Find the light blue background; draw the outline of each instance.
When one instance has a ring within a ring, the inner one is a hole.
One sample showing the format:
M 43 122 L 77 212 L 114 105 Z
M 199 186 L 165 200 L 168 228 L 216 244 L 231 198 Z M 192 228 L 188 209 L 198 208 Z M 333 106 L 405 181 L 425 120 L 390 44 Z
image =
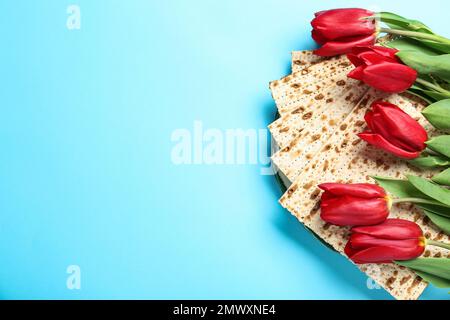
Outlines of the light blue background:
M 289 73 L 290 50 L 312 48 L 309 21 L 315 11 L 332 7 L 373 6 L 423 20 L 440 33 L 449 36 L 448 1 L 348 1 L 250 0 L 211 1 L 77 0 L 3 0 L 0 5 L 1 77 L 0 158 L 0 298 L 54 298 L 71 299 L 88 298 L 213 299 L 217 298 L 294 299 L 390 299 L 383 290 L 368 290 L 366 277 L 342 257 L 330 251 L 315 240 L 277 202 L 280 194 L 273 177 L 260 175 L 260 165 L 174 166 L 171 161 L 171 133 L 178 128 L 192 129 L 194 120 L 201 120 L 206 128 L 264 129 L 273 119 L 275 108 L 268 89 L 268 82 Z M 66 7 L 73 3 L 81 7 L 81 30 L 71 31 L 66 28 Z M 66 267 L 73 264 L 81 267 L 81 290 L 67 290 L 66 285 Z M 448 298 L 447 291 L 428 288 L 422 298 Z

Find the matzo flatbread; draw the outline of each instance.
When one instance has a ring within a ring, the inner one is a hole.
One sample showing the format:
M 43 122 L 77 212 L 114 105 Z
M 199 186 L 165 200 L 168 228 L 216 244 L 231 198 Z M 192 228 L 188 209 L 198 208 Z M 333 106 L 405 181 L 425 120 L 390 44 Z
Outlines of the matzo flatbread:
M 291 100 L 292 109 L 273 123 L 268 126 L 273 138 L 278 144 L 280 148 L 288 148 L 293 143 L 297 142 L 300 136 L 308 136 L 309 133 L 315 132 L 311 136 L 317 136 L 324 127 L 331 132 L 334 126 L 344 119 L 351 111 L 367 91 L 369 87 L 356 80 L 347 78 L 346 72 L 338 75 L 334 74 L 331 81 L 328 81 L 320 91 L 315 96 L 307 98 L 303 96 Z M 296 82 L 295 77 L 286 82 L 288 84 Z
M 306 50 L 302 51 L 293 51 L 291 55 L 292 55 L 292 60 L 291 58 L 292 64 L 292 73 L 298 72 L 315 64 L 329 59 L 329 58 L 316 55 L 310 50 Z
M 303 130 L 290 141 L 288 145 L 281 149 L 272 156 L 272 160 L 278 169 L 292 182 L 308 164 L 315 155 L 330 138 L 334 132 L 340 128 L 343 121 L 357 105 L 360 101 L 360 96 L 364 91 L 357 87 L 352 91 L 357 93 L 355 98 L 348 99 L 347 95 L 337 95 L 336 99 L 329 107 L 323 108 L 316 108 L 314 112 L 319 113 L 309 121 L 308 125 L 298 123 L 301 121 L 307 123 L 301 119 L 297 120 L 296 128 L 303 128 Z M 285 142 L 280 137 L 279 141 Z
M 307 68 L 304 68 L 300 71 L 287 76 L 279 80 L 272 81 L 269 86 L 271 91 L 280 115 L 284 115 L 296 106 L 321 94 L 323 89 L 327 88 L 332 84 L 336 82 L 338 77 L 346 76 L 346 74 L 352 70 L 351 62 L 344 56 L 339 56 L 315 64 Z
M 373 147 L 358 139 L 355 135 L 365 127 L 361 126 L 367 105 L 384 94 L 371 89 L 366 98 L 342 123 L 340 127 L 297 177 L 295 181 L 281 199 L 280 203 L 303 223 L 310 228 L 338 251 L 342 253 L 348 238 L 348 228 L 336 227 L 323 222 L 320 218 L 319 191 L 317 184 L 329 182 L 362 183 L 366 182 L 375 183 L 369 176 L 378 175 L 400 178 L 409 173 L 431 178 L 434 172 L 418 169 L 408 165 L 406 161 L 402 160 Z M 357 266 L 397 299 L 417 299 L 423 291 L 427 284 L 418 277 L 411 270 L 392 264 L 368 264 Z M 402 204 L 394 206 L 389 217 L 406 219 L 414 221 L 420 225 L 424 231 L 427 238 L 449 240 L 449 237 L 437 229 L 415 206 Z M 401 95 L 392 95 L 384 99 L 397 105 L 421 123 L 428 131 L 432 131 L 431 127 L 422 116 L 420 112 L 424 106 L 418 102 L 410 100 Z M 442 249 L 429 247 L 424 255 L 439 256 L 450 253 Z

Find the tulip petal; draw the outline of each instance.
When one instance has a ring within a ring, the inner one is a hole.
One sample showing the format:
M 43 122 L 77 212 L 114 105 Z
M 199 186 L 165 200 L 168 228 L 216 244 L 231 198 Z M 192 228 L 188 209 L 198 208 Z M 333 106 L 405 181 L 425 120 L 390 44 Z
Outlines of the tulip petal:
M 351 52 L 351 49 L 356 45 L 366 45 L 373 44 L 376 39 L 376 34 L 369 34 L 371 35 L 366 35 L 354 37 L 342 38 L 326 42 L 322 47 L 314 51 L 315 54 L 321 56 L 333 56 L 341 54 L 345 54 Z
M 373 118 L 374 114 L 373 112 L 369 110 L 365 115 L 364 118 L 367 125 L 372 132 L 374 132 Z
M 379 134 L 368 132 L 365 132 L 358 134 L 359 137 L 370 144 L 376 147 L 384 150 L 398 157 L 406 159 L 414 159 L 420 156 L 420 152 L 414 152 L 406 151 L 392 144 Z
M 371 105 L 372 110 L 375 112 L 379 112 L 381 108 L 396 108 L 400 111 L 404 113 L 405 113 L 402 109 L 398 108 L 395 104 L 390 103 L 386 101 L 380 100 L 375 100 Z
M 314 13 L 314 16 L 317 17 L 324 13 L 328 11 L 329 10 L 324 10 Z
M 398 50 L 386 47 L 372 45 L 370 46 L 357 46 L 352 49 L 352 53 L 357 56 L 358 56 L 363 53 L 370 52 L 377 54 L 379 56 L 384 58 L 384 61 L 396 62 L 400 62 L 400 59 L 395 54 L 399 51 Z
M 421 151 L 425 148 L 415 148 L 401 140 L 400 135 L 398 132 L 398 129 L 394 129 L 395 124 L 389 125 L 391 123 L 386 121 L 382 114 L 374 112 L 372 119 L 372 132 L 380 135 L 384 137 L 388 141 L 392 144 L 401 149 L 407 151 L 412 152 Z
M 362 18 L 371 16 L 375 13 L 364 9 L 354 8 L 350 8 L 346 9 L 336 9 L 318 12 L 315 16 L 311 23 L 313 28 L 320 31 L 329 40 L 333 40 L 344 37 L 348 37 L 358 35 L 367 35 L 375 33 L 376 26 L 374 19 L 360 19 Z
M 353 79 L 362 81 L 363 80 L 363 76 L 364 66 L 359 66 L 351 71 L 351 72 L 347 74 L 347 78 L 348 77 Z
M 328 199 L 325 201 L 322 199 L 320 207 L 321 209 L 321 219 L 334 225 L 342 226 L 369 225 L 377 224 L 383 222 L 387 217 L 389 213 L 386 199 L 382 198 L 377 198 L 367 199 L 348 196 L 340 196 L 342 197 Z
M 358 56 L 358 55 L 352 53 L 348 53 L 347 56 L 347 57 L 354 66 L 357 67 L 364 65 L 364 63 Z
M 357 46 L 352 48 L 351 53 L 347 54 L 348 59 L 357 67 L 364 65 L 370 65 L 376 62 L 388 62 L 399 63 L 400 61 L 395 55 L 398 51 L 394 49 L 377 46 Z
M 352 233 L 359 233 L 368 235 L 379 238 L 396 240 L 401 239 L 417 239 L 423 236 L 423 233 L 420 227 L 415 223 L 407 220 L 401 219 L 388 219 L 381 224 L 376 226 L 356 227 L 352 228 Z
M 326 43 L 327 41 L 327 40 L 320 32 L 320 31 L 314 29 L 311 31 L 311 35 L 314 40 L 319 44 L 322 45 Z
M 386 58 L 376 53 L 371 51 L 366 51 L 368 52 L 364 52 L 358 55 L 358 58 L 367 66 L 381 63 L 386 62 Z
M 388 219 L 378 225 L 370 226 L 361 226 L 350 229 L 352 233 L 344 251 L 352 261 L 359 264 L 370 263 L 382 263 L 391 262 L 394 260 L 407 260 L 415 258 L 421 255 L 425 249 L 425 245 L 423 241 L 423 233 L 420 227 L 415 223 L 407 220 L 399 219 Z
M 379 55 L 384 56 L 384 57 L 392 60 L 395 62 L 399 62 L 400 60 L 396 55 L 399 51 L 396 49 L 387 47 L 379 46 L 370 46 L 370 48 L 371 50 Z
M 384 198 L 386 194 L 385 190 L 381 187 L 375 184 L 363 183 L 348 184 L 340 183 L 324 183 L 317 186 L 321 189 L 329 193 L 333 194 L 337 196 L 342 196 L 346 195 L 351 196 L 363 198 L 375 198 L 379 197 Z
M 418 257 L 422 254 L 424 250 L 424 246 L 419 246 L 407 248 L 403 248 L 390 246 L 378 246 L 356 251 L 348 251 L 352 253 L 349 257 L 353 262 L 358 264 L 373 263 L 382 263 L 391 262 L 395 260 L 401 261 L 413 259 Z
M 359 250 L 353 248 L 349 240 L 346 244 L 345 249 L 344 247 L 344 252 L 347 256 L 348 257 L 350 258 L 351 257 L 359 251 Z
M 417 237 L 413 239 L 404 239 L 398 240 L 384 239 L 364 234 L 359 233 L 355 233 L 351 235 L 349 242 L 350 241 L 352 248 L 359 250 L 371 247 L 380 246 L 392 246 L 404 248 L 409 248 L 421 245 L 421 243 Z
M 427 131 L 413 118 L 395 105 L 391 105 L 389 106 L 378 106 L 377 111 L 382 117 L 383 121 L 379 124 L 387 131 L 383 135 L 386 139 L 399 146 L 410 151 L 420 151 L 424 150 L 426 146 L 425 143 L 428 139 Z
M 356 255 L 360 250 L 359 250 L 352 248 L 350 241 L 348 241 L 344 249 L 344 252 L 348 258 L 349 258 L 355 263 L 359 263 L 355 261 L 353 261 L 352 257 Z M 387 260 L 378 262 L 379 263 L 390 263 L 393 261 L 389 260 Z
M 335 195 L 329 192 L 327 192 L 326 191 L 321 195 L 321 199 L 322 201 L 326 201 L 326 200 L 338 197 L 338 196 Z
M 383 62 L 378 64 L 366 67 L 363 71 L 363 81 L 367 84 L 379 90 L 391 93 L 397 93 L 404 92 L 412 86 L 417 78 L 417 73 L 414 69 L 402 64 L 386 62 Z

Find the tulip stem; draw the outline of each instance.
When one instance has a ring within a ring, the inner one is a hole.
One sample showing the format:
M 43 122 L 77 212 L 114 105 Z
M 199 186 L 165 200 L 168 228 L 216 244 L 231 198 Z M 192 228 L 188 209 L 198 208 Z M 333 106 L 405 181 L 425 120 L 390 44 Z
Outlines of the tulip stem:
M 450 250 L 450 244 L 440 242 L 432 240 L 428 240 L 427 238 L 426 243 L 428 245 L 430 245 L 435 246 L 449 250 Z
M 438 85 L 432 83 L 423 79 L 417 77 L 416 82 L 425 86 L 438 92 L 445 94 L 450 94 L 448 91 Z
M 412 31 L 402 30 L 387 28 L 380 28 L 379 31 L 385 33 L 416 38 L 434 41 L 440 43 L 450 44 L 450 40 L 444 37 L 438 35 Z
M 412 203 L 421 204 L 428 204 L 442 206 L 449 207 L 441 203 L 433 200 L 429 200 L 420 198 L 416 198 L 410 197 L 412 198 L 401 198 L 393 199 L 392 202 L 393 204 L 400 203 L 408 202 Z

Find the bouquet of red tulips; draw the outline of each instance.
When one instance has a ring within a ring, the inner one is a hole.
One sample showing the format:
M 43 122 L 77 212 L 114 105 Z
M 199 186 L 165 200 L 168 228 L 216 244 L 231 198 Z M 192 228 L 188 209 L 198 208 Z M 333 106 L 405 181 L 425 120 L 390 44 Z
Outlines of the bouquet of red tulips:
M 321 218 L 329 224 L 352 227 L 350 236 L 344 251 L 347 256 L 356 264 L 377 263 L 394 263 L 411 268 L 423 278 L 439 287 L 450 287 L 450 259 L 424 258 L 419 258 L 423 253 L 426 246 L 436 246 L 450 250 L 450 244 L 437 241 L 426 238 L 422 230 L 416 223 L 401 219 L 388 219 L 389 212 L 393 204 L 407 202 L 419 204 L 430 219 L 443 230 L 450 234 L 450 192 L 445 189 L 438 189 L 425 179 L 411 176 L 406 180 L 395 180 L 383 178 L 377 178 L 378 183 L 384 187 L 372 184 L 356 184 L 326 183 L 319 186 L 324 192 L 321 197 Z M 390 196 L 385 189 L 392 191 Z M 449 193 L 446 197 L 442 197 L 444 193 Z
M 450 40 L 435 33 L 423 23 L 386 12 L 375 13 L 364 9 L 352 8 L 328 10 L 316 13 L 312 23 L 312 37 L 320 46 L 314 53 L 321 56 L 346 55 L 355 68 L 348 74 L 349 78 L 356 79 L 378 90 L 389 93 L 400 93 L 406 91 L 418 96 L 430 104 L 423 112 L 426 119 L 438 130 L 450 130 Z M 450 234 L 450 190 L 445 186 L 450 186 L 450 168 L 434 176 L 432 181 L 412 175 L 403 180 L 375 177 L 379 185 L 328 183 L 318 185 L 324 192 L 321 197 L 321 218 L 329 224 L 353 227 L 345 249 L 346 255 L 357 264 L 374 263 L 394 263 L 411 268 L 423 278 L 439 287 L 450 287 L 450 258 L 420 258 L 426 245 L 438 246 L 450 250 L 450 244 L 427 239 L 419 226 L 415 222 L 399 219 L 388 219 L 392 204 L 404 202 L 414 203 L 421 208 L 426 216 L 445 233 Z M 430 168 L 450 167 L 450 135 L 441 135 L 430 138 L 426 130 L 414 119 L 396 105 L 379 100 L 372 103 L 364 118 L 368 129 L 358 134 L 361 139 L 372 145 L 407 161 L 416 166 Z M 389 34 L 388 40 L 377 44 L 379 34 Z
M 390 93 L 398 93 L 406 91 L 419 96 L 430 104 L 422 113 L 435 128 L 445 131 L 450 129 L 450 40 L 435 33 L 422 22 L 405 18 L 395 14 L 386 12 L 377 13 L 359 8 L 349 8 L 345 9 L 335 9 L 318 12 L 312 22 L 312 37 L 320 46 L 314 53 L 323 56 L 332 56 L 345 54 L 355 67 L 347 76 L 359 80 L 376 89 Z M 359 134 L 360 138 L 373 145 L 404 159 L 408 159 L 414 165 L 427 168 L 438 167 L 450 167 L 450 135 L 443 135 L 429 139 L 425 130 L 412 118 L 395 106 L 381 101 L 372 105 L 372 109 L 365 118 L 370 130 Z M 432 179 L 436 182 L 450 186 L 450 168 Z M 377 37 L 382 34 L 388 34 L 390 41 L 385 41 L 380 45 L 376 45 Z
M 364 9 L 354 8 L 336 9 L 318 12 L 312 22 L 312 37 L 321 47 L 314 52 L 318 55 L 325 56 L 332 56 L 342 54 L 348 54 L 351 61 L 355 64 L 356 68 L 349 76 L 365 82 L 369 85 L 386 92 L 402 92 L 409 89 L 428 101 L 444 100 L 450 98 L 449 84 L 450 78 L 450 40 L 434 33 L 429 27 L 419 21 L 407 19 L 396 14 L 384 12 L 376 13 Z M 384 33 L 392 35 L 395 40 L 385 43 L 387 47 L 375 46 L 377 36 Z M 435 110 L 429 110 L 430 118 L 434 118 L 430 114 L 435 114 Z M 442 120 L 437 118 L 437 125 L 442 125 Z M 447 121 L 444 125 L 447 130 L 450 125 Z
M 270 86 L 280 117 L 269 126 L 274 142 L 279 148 L 272 157 L 280 183 L 286 190 L 279 202 L 306 227 L 332 248 L 346 255 L 356 264 L 367 264 L 359 268 L 398 299 L 417 299 L 428 281 L 439 287 L 450 287 L 450 225 L 450 136 L 446 132 L 450 127 L 450 40 L 435 33 L 423 23 L 386 12 L 376 13 L 362 8 L 326 10 L 316 13 L 312 21 L 312 37 L 320 46 L 314 51 L 299 51 L 292 54 L 292 73 L 279 80 L 271 82 Z M 373 178 L 377 184 L 353 182 L 366 182 Z M 386 179 L 377 175 L 391 176 Z

